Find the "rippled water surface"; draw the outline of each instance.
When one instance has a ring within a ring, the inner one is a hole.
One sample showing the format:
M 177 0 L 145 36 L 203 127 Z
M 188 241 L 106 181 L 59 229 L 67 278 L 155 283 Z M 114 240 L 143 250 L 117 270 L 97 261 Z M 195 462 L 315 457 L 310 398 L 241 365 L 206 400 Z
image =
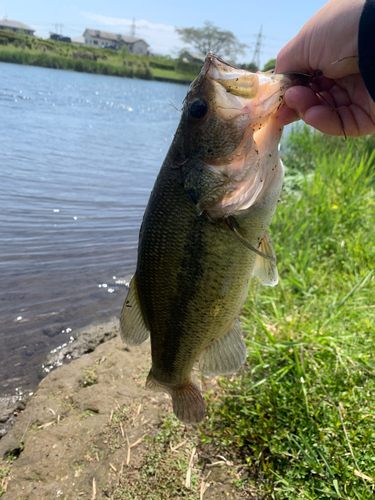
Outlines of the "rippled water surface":
M 0 63 L 0 284 L 0 395 L 12 393 L 18 388 L 31 391 L 40 380 L 42 360 L 51 349 L 68 341 L 77 329 L 92 323 L 119 316 L 126 291 L 123 281 L 130 277 L 135 270 L 137 238 L 143 212 L 158 171 L 166 154 L 179 120 L 179 113 L 170 103 L 180 107 L 188 87 L 174 84 L 127 79 Z

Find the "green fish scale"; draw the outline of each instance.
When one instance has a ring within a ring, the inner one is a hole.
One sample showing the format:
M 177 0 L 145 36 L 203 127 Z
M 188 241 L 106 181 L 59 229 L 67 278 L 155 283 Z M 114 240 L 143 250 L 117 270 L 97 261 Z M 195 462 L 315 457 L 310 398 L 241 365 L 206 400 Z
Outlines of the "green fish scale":
M 152 372 L 158 382 L 172 386 L 185 383 L 196 360 L 205 348 L 227 331 L 235 319 L 246 297 L 255 258 L 255 254 L 247 249 L 224 224 L 212 222 L 205 214 L 199 215 L 193 203 L 184 190 L 177 173 L 172 172 L 166 161 L 162 168 L 152 193 L 145 214 L 140 238 L 137 271 L 137 281 L 142 311 L 146 322 L 150 329 L 153 365 Z M 246 217 L 242 216 L 242 222 L 246 222 Z

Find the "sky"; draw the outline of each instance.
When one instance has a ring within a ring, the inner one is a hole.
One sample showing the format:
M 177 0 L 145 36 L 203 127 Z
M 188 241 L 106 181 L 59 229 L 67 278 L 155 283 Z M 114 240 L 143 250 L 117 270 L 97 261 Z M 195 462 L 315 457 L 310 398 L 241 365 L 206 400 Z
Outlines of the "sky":
M 49 0 L 0 0 L 0 17 L 23 22 L 36 30 L 35 35 L 48 38 L 50 32 L 57 32 L 70 37 L 82 36 L 86 28 L 95 29 L 130 35 L 134 18 L 137 36 L 142 38 L 150 45 L 152 52 L 176 57 L 183 48 L 191 48 L 182 43 L 175 31 L 175 27 L 202 27 L 205 21 L 210 21 L 221 29 L 232 31 L 240 42 L 248 45 L 244 55 L 238 58 L 238 62 L 252 62 L 258 34 L 262 28 L 260 60 L 261 67 L 270 59 L 276 57 L 278 52 L 326 2 L 322 0 L 311 0 L 307 2 L 299 0 L 252 0 L 231 2 L 227 0 L 132 0 L 61 0 L 57 2 Z

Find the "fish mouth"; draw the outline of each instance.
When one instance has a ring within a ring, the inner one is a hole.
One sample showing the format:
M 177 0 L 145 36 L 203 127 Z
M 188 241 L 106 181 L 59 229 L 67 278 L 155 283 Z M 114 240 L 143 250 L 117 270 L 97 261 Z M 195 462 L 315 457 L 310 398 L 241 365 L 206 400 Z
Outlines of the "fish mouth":
M 265 87 L 269 87 L 271 82 L 281 87 L 281 92 L 293 85 L 300 84 L 305 84 L 307 75 L 296 73 L 275 74 L 271 72 L 262 72 L 252 73 L 246 70 L 238 68 L 225 61 L 210 51 L 206 57 L 202 72 L 206 76 L 212 80 L 222 85 L 226 91 L 234 95 L 248 99 L 254 98 L 256 94 L 263 93 Z
M 208 52 L 206 56 L 202 72 L 207 75 L 211 78 L 215 79 L 216 78 L 232 78 L 236 72 L 240 76 L 246 73 L 250 73 L 246 70 L 240 69 L 230 64 L 211 52 Z
M 237 68 L 231 64 L 226 62 L 218 56 L 209 52 L 206 57 L 201 73 L 192 87 L 196 89 L 205 81 L 211 82 L 214 92 L 216 105 L 222 119 L 229 120 L 244 114 L 248 116 L 250 126 L 257 130 L 265 124 L 272 113 L 282 105 L 285 92 L 288 88 L 295 84 L 295 78 L 290 78 L 286 75 L 259 72 L 253 73 L 243 69 Z

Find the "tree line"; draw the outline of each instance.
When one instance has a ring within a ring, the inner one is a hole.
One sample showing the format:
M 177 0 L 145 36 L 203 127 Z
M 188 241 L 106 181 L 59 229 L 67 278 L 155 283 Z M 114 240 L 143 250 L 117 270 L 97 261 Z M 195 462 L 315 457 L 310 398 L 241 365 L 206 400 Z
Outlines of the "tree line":
M 230 30 L 222 30 L 209 21 L 205 21 L 202 28 L 191 27 L 183 28 L 176 27 L 175 29 L 182 41 L 195 49 L 200 54 L 204 56 L 210 51 L 224 59 L 235 62 L 238 57 L 245 54 L 245 49 L 250 47 L 247 45 L 239 42 L 236 36 Z M 249 63 L 240 65 L 241 68 L 253 72 L 260 70 L 253 61 Z M 268 71 L 275 68 L 276 59 L 272 58 L 262 67 L 262 71 Z

